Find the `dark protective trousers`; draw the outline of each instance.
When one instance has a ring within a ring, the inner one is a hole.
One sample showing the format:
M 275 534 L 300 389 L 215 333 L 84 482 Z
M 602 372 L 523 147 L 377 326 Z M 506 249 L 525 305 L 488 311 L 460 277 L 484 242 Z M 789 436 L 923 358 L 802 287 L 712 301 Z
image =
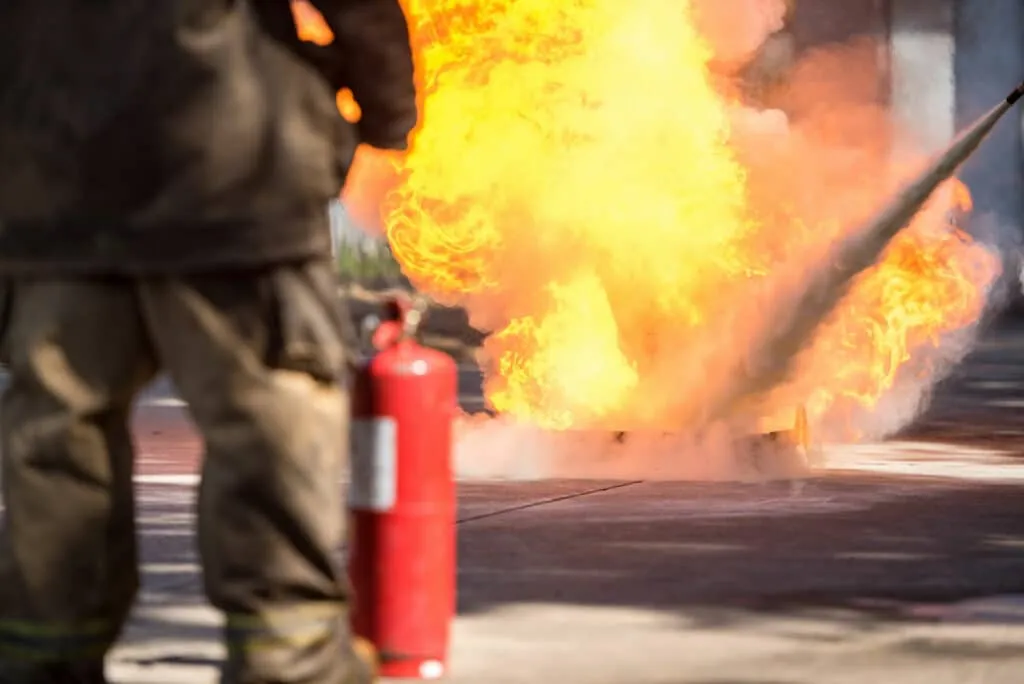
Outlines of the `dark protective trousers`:
M 344 530 L 341 472 L 345 449 L 347 398 L 339 382 L 345 363 L 333 274 L 325 262 L 228 275 L 130 279 L 22 279 L 11 282 L 1 348 L 9 364 L 10 384 L 0 403 L 5 517 L 0 544 L 0 683 L 102 681 L 102 661 L 125 623 L 139 584 L 133 493 L 133 448 L 128 423 L 134 395 L 162 368 L 171 376 L 202 434 L 206 449 L 198 501 L 198 543 L 208 600 L 224 613 L 227 655 L 222 682 L 237 683 L 355 684 L 371 680 L 368 668 L 354 655 L 348 632 L 346 589 L 335 560 Z

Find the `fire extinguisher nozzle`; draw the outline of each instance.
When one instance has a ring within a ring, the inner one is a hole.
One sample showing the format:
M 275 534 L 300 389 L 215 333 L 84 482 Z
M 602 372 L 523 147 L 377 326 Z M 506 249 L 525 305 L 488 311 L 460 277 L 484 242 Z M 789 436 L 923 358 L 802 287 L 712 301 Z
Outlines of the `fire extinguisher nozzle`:
M 1006 102 L 1011 105 L 1015 104 L 1019 100 L 1024 96 L 1024 82 L 1022 82 L 1017 88 L 1012 91 L 1006 99 Z

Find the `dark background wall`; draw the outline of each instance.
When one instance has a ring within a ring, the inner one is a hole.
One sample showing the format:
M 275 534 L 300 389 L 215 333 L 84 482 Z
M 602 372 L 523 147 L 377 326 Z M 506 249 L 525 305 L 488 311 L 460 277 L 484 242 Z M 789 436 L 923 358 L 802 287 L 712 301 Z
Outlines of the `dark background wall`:
M 958 127 L 967 125 L 994 105 L 1024 77 L 1024 0 L 955 0 L 954 21 L 956 44 L 954 66 L 956 93 L 956 120 Z M 1016 228 L 1019 235 L 1024 217 L 1024 155 L 1022 151 L 1022 118 L 1019 109 L 1004 120 L 986 143 L 965 166 L 962 176 L 972 190 L 977 214 L 990 213 L 1002 224 Z

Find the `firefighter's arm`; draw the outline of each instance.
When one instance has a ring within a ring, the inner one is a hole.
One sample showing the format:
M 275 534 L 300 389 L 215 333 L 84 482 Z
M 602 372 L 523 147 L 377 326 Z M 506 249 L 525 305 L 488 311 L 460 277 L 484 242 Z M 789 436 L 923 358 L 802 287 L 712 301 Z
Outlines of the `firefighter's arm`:
M 334 35 L 334 41 L 322 49 L 330 52 L 337 69 L 333 69 L 337 88 L 349 87 L 361 109 L 361 118 L 358 125 L 362 141 L 376 148 L 401 150 L 406 148 L 409 135 L 417 121 L 416 95 L 408 24 L 398 0 L 310 0 L 323 17 Z

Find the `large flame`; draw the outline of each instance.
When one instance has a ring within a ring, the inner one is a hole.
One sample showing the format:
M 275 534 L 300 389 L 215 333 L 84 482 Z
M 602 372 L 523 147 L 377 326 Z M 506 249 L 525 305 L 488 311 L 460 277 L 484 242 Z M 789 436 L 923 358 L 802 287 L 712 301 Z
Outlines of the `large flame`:
M 797 285 L 824 245 L 883 198 L 893 182 L 879 149 L 833 149 L 835 117 L 818 117 L 809 131 L 791 131 L 779 112 L 751 112 L 734 89 L 711 73 L 717 49 L 701 26 L 723 26 L 699 10 L 730 5 L 696 0 L 404 0 L 413 30 L 424 117 L 385 204 L 383 223 L 396 256 L 414 285 L 444 302 L 466 306 L 475 324 L 492 332 L 486 342 L 486 399 L 497 411 L 546 427 L 687 427 L 707 385 L 736 381 L 724 375 L 739 359 L 757 363 L 754 330 L 772 317 L 759 293 Z M 889 250 L 882 264 L 858 280 L 838 312 L 818 331 L 763 411 L 804 403 L 817 419 L 851 404 L 871 408 L 893 384 L 901 367 L 921 348 L 978 318 L 997 267 L 996 258 L 946 222 L 948 204 L 926 210 Z M 782 10 L 757 15 L 769 33 L 789 8 L 776 0 L 732 1 L 736 12 L 774 4 Z M 763 37 L 756 21 L 752 30 L 723 33 L 747 42 L 729 47 L 729 57 L 750 52 Z M 962 208 L 970 199 L 959 184 L 952 195 Z M 862 125 L 848 135 L 881 139 Z M 301 21 L 310 37 L 319 39 L 307 17 Z

